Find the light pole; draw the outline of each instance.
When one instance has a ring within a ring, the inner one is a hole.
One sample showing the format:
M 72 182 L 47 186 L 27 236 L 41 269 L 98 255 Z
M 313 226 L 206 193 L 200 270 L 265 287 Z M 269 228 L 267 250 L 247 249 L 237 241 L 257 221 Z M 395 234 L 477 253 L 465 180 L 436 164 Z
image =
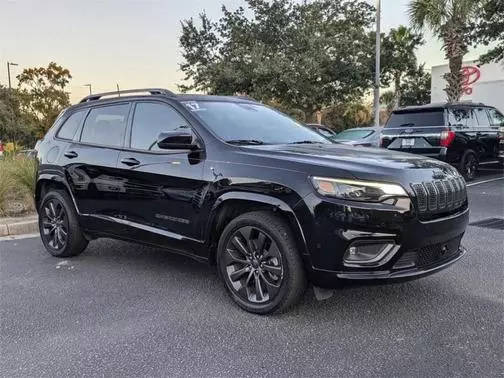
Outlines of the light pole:
M 93 94 L 92 93 L 92 85 L 90 84 L 85 84 L 84 86 L 88 87 L 89 89 L 89 95 Z
M 18 66 L 18 64 L 17 63 L 7 62 L 8 79 L 9 91 L 12 87 L 11 86 L 11 82 L 10 67 L 13 66 Z
M 380 25 L 381 11 L 381 0 L 376 0 L 376 35 L 375 68 L 375 74 L 374 97 L 374 122 L 376 127 L 380 127 L 380 118 L 379 120 L 380 112 L 380 65 L 381 43 Z

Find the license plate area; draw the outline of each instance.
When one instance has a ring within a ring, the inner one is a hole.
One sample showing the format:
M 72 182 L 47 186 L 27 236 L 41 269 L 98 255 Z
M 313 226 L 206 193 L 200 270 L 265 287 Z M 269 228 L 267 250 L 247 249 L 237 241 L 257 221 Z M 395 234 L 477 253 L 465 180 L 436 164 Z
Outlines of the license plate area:
M 404 147 L 413 147 L 415 144 L 415 138 L 404 138 L 402 139 L 401 140 L 401 146 Z

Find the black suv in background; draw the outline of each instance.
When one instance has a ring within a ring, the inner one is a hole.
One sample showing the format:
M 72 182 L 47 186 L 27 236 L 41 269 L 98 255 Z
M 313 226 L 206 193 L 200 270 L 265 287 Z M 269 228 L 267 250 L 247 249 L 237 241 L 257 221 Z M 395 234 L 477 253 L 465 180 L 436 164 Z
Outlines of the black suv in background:
M 406 107 L 393 111 L 382 132 L 382 139 L 381 146 L 392 150 L 413 153 L 435 158 L 449 163 L 455 166 L 468 182 L 474 178 L 479 164 L 486 162 L 497 162 L 499 146 L 498 139 L 498 133 L 499 127 L 504 127 L 504 116 L 495 108 L 478 103 L 457 103 L 455 104 L 434 104 Z
M 162 88 L 132 91 L 89 96 L 63 112 L 37 147 L 39 166 L 36 193 L 41 238 L 47 250 L 54 256 L 65 257 L 79 255 L 93 238 L 110 237 L 162 247 L 215 265 L 231 298 L 245 310 L 261 314 L 284 310 L 301 298 L 308 281 L 318 286 L 335 287 L 350 281 L 380 282 L 410 279 L 437 272 L 458 260 L 465 253 L 460 244 L 468 221 L 468 205 L 464 180 L 450 165 L 420 156 L 335 144 L 279 112 L 247 98 L 174 94 Z

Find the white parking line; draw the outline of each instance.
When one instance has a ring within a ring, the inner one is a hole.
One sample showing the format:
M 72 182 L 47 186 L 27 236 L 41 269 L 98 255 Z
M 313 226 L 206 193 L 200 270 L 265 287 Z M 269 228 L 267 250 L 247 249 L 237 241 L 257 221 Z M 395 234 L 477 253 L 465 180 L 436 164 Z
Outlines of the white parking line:
M 504 177 L 501 177 L 497 178 L 481 181 L 468 184 L 465 186 L 469 187 L 477 185 L 491 182 L 495 181 L 502 180 L 504 179 Z

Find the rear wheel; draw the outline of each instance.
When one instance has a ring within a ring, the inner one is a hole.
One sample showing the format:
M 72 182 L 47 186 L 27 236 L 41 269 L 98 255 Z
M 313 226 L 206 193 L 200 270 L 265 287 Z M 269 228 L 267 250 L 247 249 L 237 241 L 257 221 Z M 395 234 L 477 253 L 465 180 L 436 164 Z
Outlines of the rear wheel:
M 86 248 L 88 243 L 83 234 L 78 223 L 76 211 L 68 194 L 63 191 L 55 190 L 47 193 L 41 202 L 39 210 L 39 228 L 42 241 L 45 247 L 50 254 L 57 257 L 69 257 L 78 255 Z
M 475 177 L 477 172 L 478 166 L 478 161 L 476 155 L 472 150 L 467 150 L 464 154 L 460 162 L 459 169 L 460 172 L 466 181 L 472 181 Z
M 230 222 L 221 235 L 218 247 L 217 262 L 219 273 L 232 299 L 241 307 L 247 311 L 255 313 L 264 314 L 285 310 L 296 303 L 301 297 L 307 285 L 301 258 L 297 250 L 294 238 L 288 224 L 278 216 L 265 212 L 252 212 L 240 216 Z

